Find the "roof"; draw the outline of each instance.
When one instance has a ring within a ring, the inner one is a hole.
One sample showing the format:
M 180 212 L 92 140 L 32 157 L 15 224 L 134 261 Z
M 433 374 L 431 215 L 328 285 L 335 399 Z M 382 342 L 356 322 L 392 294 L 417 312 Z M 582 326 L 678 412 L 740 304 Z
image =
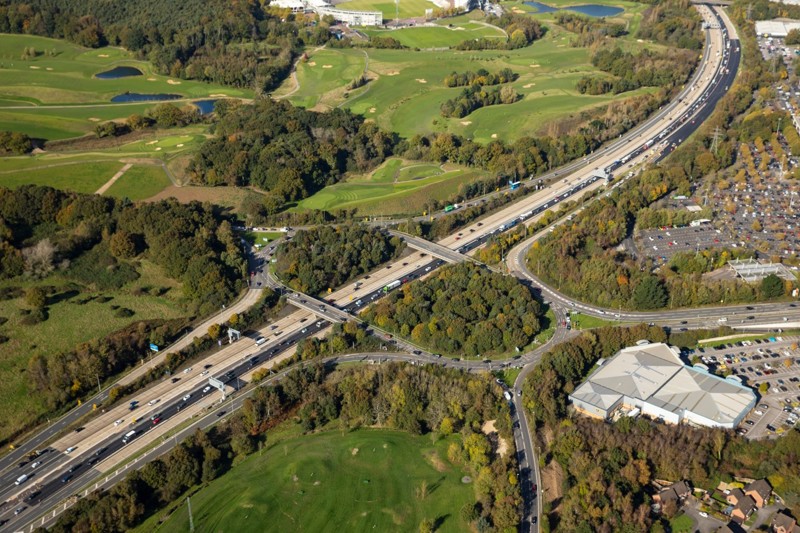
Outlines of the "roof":
M 749 516 L 757 507 L 755 501 L 749 496 L 745 496 L 739 500 L 734 509 L 740 509 L 745 516 Z
M 800 28 L 800 22 L 792 21 L 794 22 L 785 22 L 774 20 L 769 20 L 765 21 L 756 21 L 756 33 L 759 35 L 786 36 L 789 30 Z
M 718 424 L 731 424 L 738 417 L 740 413 L 748 408 L 753 398 L 752 394 L 743 394 L 743 386 L 707 373 L 701 369 L 685 367 L 679 370 L 670 380 L 649 399 L 649 403 L 673 411 L 677 408 L 692 412 Z
M 736 488 L 730 491 L 729 497 L 733 497 L 737 501 L 741 499 L 745 496 L 744 491 L 738 488 Z
M 755 481 L 754 481 L 745 486 L 745 493 L 751 492 L 756 492 L 761 496 L 762 500 L 767 500 L 772 492 L 772 488 L 770 484 L 764 479 L 760 479 Z
M 682 416 L 688 411 L 717 425 L 731 426 L 742 413 L 751 407 L 755 400 L 753 391 L 738 383 L 711 375 L 702 369 L 685 366 L 674 349 L 662 342 L 625 348 L 598 368 L 569 396 L 573 401 L 577 400 L 608 412 L 623 397 L 643 402 Z
M 772 525 L 774 527 L 781 527 L 787 530 L 791 530 L 796 525 L 796 520 L 792 517 L 782 512 L 778 512 L 773 516 Z

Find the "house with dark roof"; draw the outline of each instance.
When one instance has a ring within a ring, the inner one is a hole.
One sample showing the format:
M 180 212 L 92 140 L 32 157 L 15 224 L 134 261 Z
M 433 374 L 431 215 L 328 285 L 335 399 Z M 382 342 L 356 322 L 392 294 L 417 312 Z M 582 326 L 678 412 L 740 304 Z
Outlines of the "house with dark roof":
M 732 511 L 731 516 L 733 520 L 741 524 L 755 511 L 758 509 L 755 502 L 752 497 L 746 495 L 741 499 L 740 499 Z
M 656 494 L 653 498 L 655 502 L 663 504 L 667 502 L 672 501 L 680 505 L 686 497 L 691 494 L 691 488 L 687 482 L 683 480 L 671 484 L 670 486 L 664 488 Z
M 740 500 L 745 497 L 744 491 L 738 488 L 734 488 L 726 495 L 726 499 L 729 504 L 734 506 L 737 505 Z
M 800 532 L 800 526 L 798 526 L 796 521 L 796 519 L 784 511 L 775 514 L 772 519 L 771 526 L 773 533 L 796 533 Z
M 772 492 L 772 486 L 764 479 L 761 479 L 754 481 L 745 486 L 744 493 L 752 498 L 759 509 L 763 507 L 767 503 Z

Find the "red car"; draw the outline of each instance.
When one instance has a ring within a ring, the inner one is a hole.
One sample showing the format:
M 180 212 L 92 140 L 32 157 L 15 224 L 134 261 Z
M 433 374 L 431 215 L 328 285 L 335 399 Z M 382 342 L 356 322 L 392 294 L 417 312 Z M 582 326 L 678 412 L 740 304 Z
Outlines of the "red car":
M 161 419 L 162 418 L 158 417 L 154 419 L 153 420 L 153 425 L 157 425 L 161 420 Z

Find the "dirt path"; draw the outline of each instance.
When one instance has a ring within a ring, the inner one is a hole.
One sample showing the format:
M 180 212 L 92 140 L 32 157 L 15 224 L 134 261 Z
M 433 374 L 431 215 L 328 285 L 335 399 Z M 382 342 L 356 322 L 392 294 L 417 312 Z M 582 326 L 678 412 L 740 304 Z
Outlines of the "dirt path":
M 133 166 L 131 163 L 127 163 L 109 180 L 94 193 L 100 195 L 105 193 L 123 174 Z

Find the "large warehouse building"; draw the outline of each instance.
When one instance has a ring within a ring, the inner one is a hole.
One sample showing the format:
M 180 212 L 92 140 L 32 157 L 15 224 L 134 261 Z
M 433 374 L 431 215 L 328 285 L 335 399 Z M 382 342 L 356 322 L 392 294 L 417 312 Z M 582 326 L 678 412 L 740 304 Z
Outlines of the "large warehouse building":
M 639 345 L 623 349 L 596 369 L 569 397 L 577 410 L 591 416 L 607 418 L 620 408 L 639 409 L 641 413 L 675 424 L 683 422 L 712 427 L 735 428 L 756 403 L 756 397 L 752 390 L 738 382 L 736 378 L 725 379 L 709 374 L 705 369 L 684 365 L 675 349 L 663 343 L 641 343 Z

